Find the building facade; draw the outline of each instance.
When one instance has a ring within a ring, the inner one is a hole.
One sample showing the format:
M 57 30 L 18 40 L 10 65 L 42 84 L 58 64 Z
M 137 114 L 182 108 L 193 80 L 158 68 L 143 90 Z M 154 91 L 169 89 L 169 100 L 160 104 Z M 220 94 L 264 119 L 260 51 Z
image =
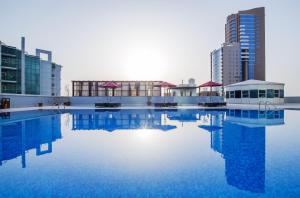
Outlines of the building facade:
M 252 79 L 261 80 L 265 80 L 265 11 L 264 7 L 261 7 L 248 10 L 240 11 L 236 14 L 232 14 L 227 17 L 227 21 L 225 27 L 225 43 L 231 43 L 236 42 L 240 44 L 240 56 L 242 75 L 242 81 Z
M 6 45 L 0 41 L 0 73 L 1 71 L 0 80 L 0 93 L 19 94 L 45 95 L 48 96 L 60 96 L 61 70 L 61 66 L 52 62 L 52 53 L 48 51 L 51 57 L 48 61 L 44 61 L 40 58 L 39 54 L 35 55 L 30 55 L 25 52 L 25 39 L 26 38 L 22 37 L 21 46 L 21 50 L 11 46 Z
M 245 81 L 229 85 L 225 87 L 226 91 L 226 101 L 227 103 L 236 104 L 261 104 L 266 105 L 271 104 L 276 105 L 280 105 L 284 104 L 284 84 L 282 83 L 270 82 L 266 81 L 252 80 L 248 80 L 246 81 Z
M 222 47 L 211 52 L 211 81 L 219 83 L 221 83 L 224 85 L 228 85 L 233 83 L 240 82 L 242 79 L 242 73 L 240 63 L 240 56 L 239 58 L 240 51 L 240 47 L 239 43 L 234 42 L 234 43 L 227 44 L 225 43 Z
M 25 94 L 29 94 L 38 95 L 40 94 L 40 61 L 39 57 L 30 55 L 25 55 Z
M 21 94 L 21 50 L 17 49 L 14 47 L 8 46 L 1 42 L 0 43 L 0 65 L 1 77 L 0 81 L 1 85 L 1 93 L 8 93 Z
M 226 85 L 252 79 L 259 80 L 265 80 L 265 17 L 264 15 L 265 11 L 263 7 L 242 11 L 235 14 L 232 14 L 227 17 L 227 21 L 225 25 L 225 42 L 220 49 L 214 50 L 211 54 L 211 80 Z
M 47 50 L 37 49 L 36 50 L 36 54 L 40 59 L 40 75 L 41 85 L 40 89 L 41 95 L 54 96 L 60 96 L 61 82 L 61 65 L 56 64 L 52 62 L 52 52 Z M 47 57 L 46 61 L 40 58 L 42 54 L 45 54 Z

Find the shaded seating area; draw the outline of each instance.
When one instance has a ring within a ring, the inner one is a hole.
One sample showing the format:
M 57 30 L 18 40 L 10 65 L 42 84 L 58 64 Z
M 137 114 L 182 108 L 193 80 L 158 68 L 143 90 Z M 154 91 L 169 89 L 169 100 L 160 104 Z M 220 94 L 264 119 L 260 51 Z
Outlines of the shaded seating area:
M 121 102 L 111 101 L 111 97 L 108 96 L 107 99 L 108 101 L 107 102 L 103 102 L 95 103 L 95 107 L 98 108 L 116 107 L 120 107 L 121 106 Z M 102 88 L 105 88 L 106 92 L 106 97 L 107 95 L 107 91 L 108 89 L 112 89 L 112 96 L 115 96 L 115 89 L 120 87 L 121 85 L 118 84 L 118 83 L 111 81 L 107 82 L 106 82 L 101 85 Z
M 155 107 L 176 107 L 178 105 L 175 101 L 174 103 L 174 98 L 172 97 L 168 97 L 170 94 L 170 88 L 172 88 L 176 87 L 176 85 L 166 82 L 162 82 L 158 85 L 155 86 L 162 88 L 160 89 L 163 89 L 163 96 L 164 96 L 161 100 L 157 101 L 154 101 L 153 103 Z
M 223 87 L 223 84 L 211 81 L 209 81 L 205 83 L 200 85 L 199 88 L 199 95 L 206 96 L 208 96 L 208 100 L 199 103 L 197 104 L 206 107 L 217 107 L 226 106 L 226 102 L 224 102 L 223 97 L 221 101 L 220 98 L 221 97 L 215 97 L 219 95 L 220 94 L 216 91 L 212 91 L 212 88 L 215 87 Z M 204 91 L 205 94 L 203 95 L 200 90 L 202 88 L 209 88 L 209 91 Z

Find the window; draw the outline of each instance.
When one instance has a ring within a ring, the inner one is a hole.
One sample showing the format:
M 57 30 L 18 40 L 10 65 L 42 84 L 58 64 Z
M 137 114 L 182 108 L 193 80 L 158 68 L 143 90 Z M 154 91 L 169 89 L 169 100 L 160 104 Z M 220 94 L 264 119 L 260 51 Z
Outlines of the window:
M 258 90 L 250 90 L 250 98 L 258 98 Z
M 229 98 L 229 91 L 226 91 L 226 98 Z
M 275 98 L 279 98 L 279 90 L 274 90 L 274 96 Z
M 236 90 L 235 93 L 235 98 L 241 98 L 241 90 Z
M 234 91 L 230 91 L 230 98 L 234 98 L 235 94 Z
M 284 98 L 284 90 L 279 90 L 279 94 L 280 98 Z
M 264 90 L 259 90 L 259 98 L 265 98 L 266 96 L 266 91 Z
M 267 92 L 267 98 L 274 98 L 274 90 L 272 89 L 268 89 Z
M 243 90 L 242 93 L 242 97 L 245 98 L 249 98 L 249 91 L 247 90 Z

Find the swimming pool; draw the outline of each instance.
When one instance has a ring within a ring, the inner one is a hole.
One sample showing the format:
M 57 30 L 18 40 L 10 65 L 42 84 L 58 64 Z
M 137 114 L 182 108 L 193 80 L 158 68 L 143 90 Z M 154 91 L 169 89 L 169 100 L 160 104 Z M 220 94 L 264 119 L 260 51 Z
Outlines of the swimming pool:
M 300 111 L 285 111 L 281 110 L 271 111 L 239 110 L 155 109 L 127 109 L 117 110 L 68 110 L 62 111 L 46 110 L 5 113 L 0 113 L 0 197 L 300 197 L 300 138 L 299 123 Z

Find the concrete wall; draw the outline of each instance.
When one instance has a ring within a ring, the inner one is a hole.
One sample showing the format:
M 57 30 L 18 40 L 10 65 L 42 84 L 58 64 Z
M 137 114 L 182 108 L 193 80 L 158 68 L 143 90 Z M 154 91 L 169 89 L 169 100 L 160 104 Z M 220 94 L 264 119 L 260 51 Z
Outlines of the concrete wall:
M 170 102 L 178 103 L 178 105 L 195 105 L 199 103 L 208 102 L 222 102 L 224 101 L 222 97 L 216 96 L 212 96 L 211 98 L 206 96 L 186 97 L 162 97 L 156 96 L 150 97 L 142 96 L 130 97 L 126 97 L 122 96 L 124 97 L 70 97 L 70 99 L 71 105 L 86 106 L 94 106 L 95 103 L 109 102 L 113 102 L 122 103 L 123 106 L 143 106 L 147 105 L 147 102 L 150 101 L 151 103 L 155 103 Z
M 68 96 L 63 97 L 41 96 L 28 95 L 14 94 L 0 94 L 0 98 L 10 98 L 11 108 L 32 107 L 37 107 L 39 103 L 43 103 L 43 106 L 48 106 L 53 105 L 56 103 L 62 104 L 64 102 L 70 101 L 72 106 L 89 106 L 94 107 L 95 103 L 102 103 L 109 102 L 122 103 L 122 106 L 146 106 L 149 100 L 152 104 L 155 103 L 165 103 L 169 102 L 174 103 L 178 103 L 178 105 L 197 105 L 198 103 L 211 102 L 222 102 L 225 100 L 219 96 L 214 96 L 210 97 L 206 96 L 184 97 L 161 97 L 157 96 L 153 97 L 145 97 L 141 96 L 131 97 L 117 97 L 119 96 L 113 97 L 66 97 Z
M 0 101 L 2 97 L 3 98 L 10 98 L 10 104 L 11 108 L 33 107 L 38 107 L 38 103 L 43 103 L 44 106 L 54 105 L 52 104 L 56 103 L 61 103 L 69 100 L 68 97 L 60 97 L 42 96 L 29 95 L 13 94 L 0 94 Z
M 285 97 L 284 100 L 285 103 L 300 103 L 300 96 L 295 96 L 291 97 Z

